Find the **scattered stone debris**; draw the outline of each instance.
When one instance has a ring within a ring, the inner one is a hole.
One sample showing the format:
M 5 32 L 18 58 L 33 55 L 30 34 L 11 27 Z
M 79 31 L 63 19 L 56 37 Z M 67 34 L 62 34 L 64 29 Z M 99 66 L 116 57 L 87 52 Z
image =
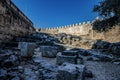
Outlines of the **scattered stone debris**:
M 99 40 L 95 43 L 94 44 L 92 48 L 93 49 L 98 49 L 103 52 L 104 52 L 115 55 L 120 56 L 120 42 L 115 43 L 111 43 Z
M 119 80 L 120 78 L 118 75 L 120 74 L 119 72 L 117 73 L 120 69 L 120 60 L 119 56 L 112 54 L 118 52 L 119 46 L 119 42 L 118 44 L 116 43 L 113 44 L 103 42 L 102 44 L 98 47 L 94 47 L 94 49 L 88 50 L 83 49 L 79 48 L 66 49 L 63 45 L 59 45 L 59 42 L 56 38 L 52 37 L 47 34 L 42 34 L 36 33 L 26 37 L 21 38 L 17 38 L 16 42 L 15 40 L 15 45 L 17 42 L 18 46 L 18 47 L 13 46 L 12 44 L 7 44 L 10 46 L 8 47 L 0 48 L 0 80 L 85 80 L 83 79 L 87 80 L 88 78 L 91 80 L 102 80 L 102 78 L 98 79 L 99 78 L 98 75 L 102 75 L 100 71 L 97 69 L 101 68 L 99 69 L 104 72 L 106 71 L 103 69 L 108 69 L 104 66 L 114 66 L 114 68 L 116 67 L 115 71 L 113 70 L 111 70 L 113 72 L 111 73 L 110 72 L 108 73 L 106 72 L 105 76 L 109 77 L 110 76 L 109 74 L 113 74 L 114 72 L 113 78 L 109 79 L 110 80 Z M 102 49 L 100 48 L 104 48 L 108 49 L 108 50 L 104 52 L 100 50 Z M 112 49 L 113 53 L 109 54 L 106 52 L 109 52 L 110 49 Z M 109 71 L 110 69 L 112 68 L 108 67 Z M 107 79 L 109 78 L 105 78 L 103 80 Z M 100 47 L 101 46 L 105 46 L 104 47 Z M 103 43 L 105 44 L 103 45 L 102 45 Z M 96 64 L 98 64 L 97 65 L 93 65 Z M 98 45 L 97 43 L 96 46 Z M 93 63 L 88 63 L 91 62 Z M 108 63 L 110 64 L 105 64 Z M 97 70 L 99 71 L 94 71 Z M 10 47 L 11 45 L 11 49 Z M 100 62 L 100 66 L 99 64 Z M 117 74 L 117 78 L 116 76 Z M 114 77 L 115 75 L 115 79 Z
M 84 79 L 84 75 L 85 67 L 84 65 L 77 65 L 68 63 L 64 63 L 60 66 L 59 67 L 58 69 L 57 80 L 83 80 Z

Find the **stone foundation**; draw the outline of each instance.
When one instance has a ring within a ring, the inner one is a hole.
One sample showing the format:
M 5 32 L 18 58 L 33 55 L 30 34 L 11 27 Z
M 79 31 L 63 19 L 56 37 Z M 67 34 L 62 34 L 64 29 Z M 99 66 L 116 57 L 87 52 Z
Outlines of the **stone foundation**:
M 64 63 L 65 62 L 72 63 L 73 64 L 77 64 L 77 60 L 75 59 L 78 57 L 74 56 L 70 56 L 62 55 L 61 51 L 60 53 L 57 54 L 57 64 L 60 65 Z
M 82 64 L 83 63 L 83 59 L 80 57 L 79 52 L 80 51 L 74 50 L 68 50 L 61 52 L 57 54 L 57 64 L 60 65 L 64 63 L 65 62 L 71 63 L 74 64 Z

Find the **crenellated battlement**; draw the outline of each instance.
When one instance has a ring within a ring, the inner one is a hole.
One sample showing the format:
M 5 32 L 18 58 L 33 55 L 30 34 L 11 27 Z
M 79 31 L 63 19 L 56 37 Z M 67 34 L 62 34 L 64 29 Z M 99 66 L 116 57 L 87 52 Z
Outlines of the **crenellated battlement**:
M 79 36 L 84 39 L 89 40 L 89 39 L 94 40 L 98 40 L 98 39 L 107 41 L 112 42 L 119 42 L 120 40 L 120 35 L 118 34 L 120 34 L 119 30 L 120 32 L 120 27 L 118 26 L 114 26 L 113 28 L 106 32 L 97 32 L 94 30 L 93 29 L 93 24 L 95 20 L 91 21 L 90 21 L 79 23 L 73 24 L 62 26 L 55 27 L 51 28 L 44 28 L 36 29 L 37 32 L 48 33 L 49 34 L 53 34 L 66 33 L 67 34 Z
M 88 22 L 85 22 L 73 24 L 62 26 L 55 27 L 49 28 L 40 28 L 40 31 L 44 30 L 48 30 L 46 31 L 51 30 L 62 29 L 73 28 L 78 26 L 89 25 L 93 23 L 90 21 L 86 21 Z M 38 29 L 35 30 L 38 31 Z

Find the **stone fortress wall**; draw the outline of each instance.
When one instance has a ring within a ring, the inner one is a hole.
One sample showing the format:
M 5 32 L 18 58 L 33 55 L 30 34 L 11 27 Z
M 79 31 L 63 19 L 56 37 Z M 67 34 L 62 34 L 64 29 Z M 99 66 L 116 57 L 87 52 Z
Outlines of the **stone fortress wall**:
M 43 32 L 53 34 L 63 33 L 77 35 L 85 35 L 90 34 L 88 32 L 92 29 L 91 24 L 92 23 L 88 21 L 88 22 L 85 23 L 85 22 L 77 24 L 70 25 L 57 27 L 55 28 L 50 28 L 40 29 L 36 29 L 37 32 L 40 32 L 38 31 Z
M 64 33 L 68 34 L 82 37 L 85 41 L 87 39 L 96 40 L 102 40 L 110 42 L 120 42 L 120 26 L 117 26 L 117 25 L 113 27 L 113 28 L 106 32 L 98 32 L 92 29 L 93 25 L 92 25 L 94 21 L 90 22 L 90 21 L 86 22 L 70 25 L 59 27 L 53 28 L 49 28 L 41 29 L 43 28 L 39 29 L 36 29 L 37 32 L 41 32 L 45 33 L 54 34 Z
M 11 40 L 13 37 L 22 36 L 33 33 L 34 31 L 35 33 L 35 27 L 34 29 L 33 25 L 32 21 L 25 16 L 23 12 L 22 14 L 22 10 L 21 12 L 14 3 L 10 0 L 0 0 L 0 42 L 5 42 Z

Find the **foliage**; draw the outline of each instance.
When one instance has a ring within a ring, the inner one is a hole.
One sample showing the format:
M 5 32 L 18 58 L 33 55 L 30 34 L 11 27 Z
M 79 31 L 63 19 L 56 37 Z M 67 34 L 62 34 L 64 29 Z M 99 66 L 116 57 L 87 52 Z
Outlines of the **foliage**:
M 95 30 L 99 32 L 106 31 L 107 31 L 112 28 L 116 23 L 117 25 L 117 22 L 118 18 L 116 17 L 111 17 L 111 18 L 103 20 L 96 20 L 93 24 L 93 30 Z
M 120 17 L 120 0 L 104 0 L 100 2 L 99 3 L 99 4 L 94 6 L 94 7 L 93 11 L 96 12 L 98 12 L 100 16 L 102 16 L 106 18 L 108 18 L 112 16 Z
M 100 16 L 104 18 L 104 20 L 96 20 L 93 24 L 93 29 L 99 31 L 106 31 L 115 25 L 119 23 L 120 23 L 120 0 L 104 0 L 100 2 L 99 3 L 99 4 L 94 6 L 93 10 L 94 12 L 98 12 Z

